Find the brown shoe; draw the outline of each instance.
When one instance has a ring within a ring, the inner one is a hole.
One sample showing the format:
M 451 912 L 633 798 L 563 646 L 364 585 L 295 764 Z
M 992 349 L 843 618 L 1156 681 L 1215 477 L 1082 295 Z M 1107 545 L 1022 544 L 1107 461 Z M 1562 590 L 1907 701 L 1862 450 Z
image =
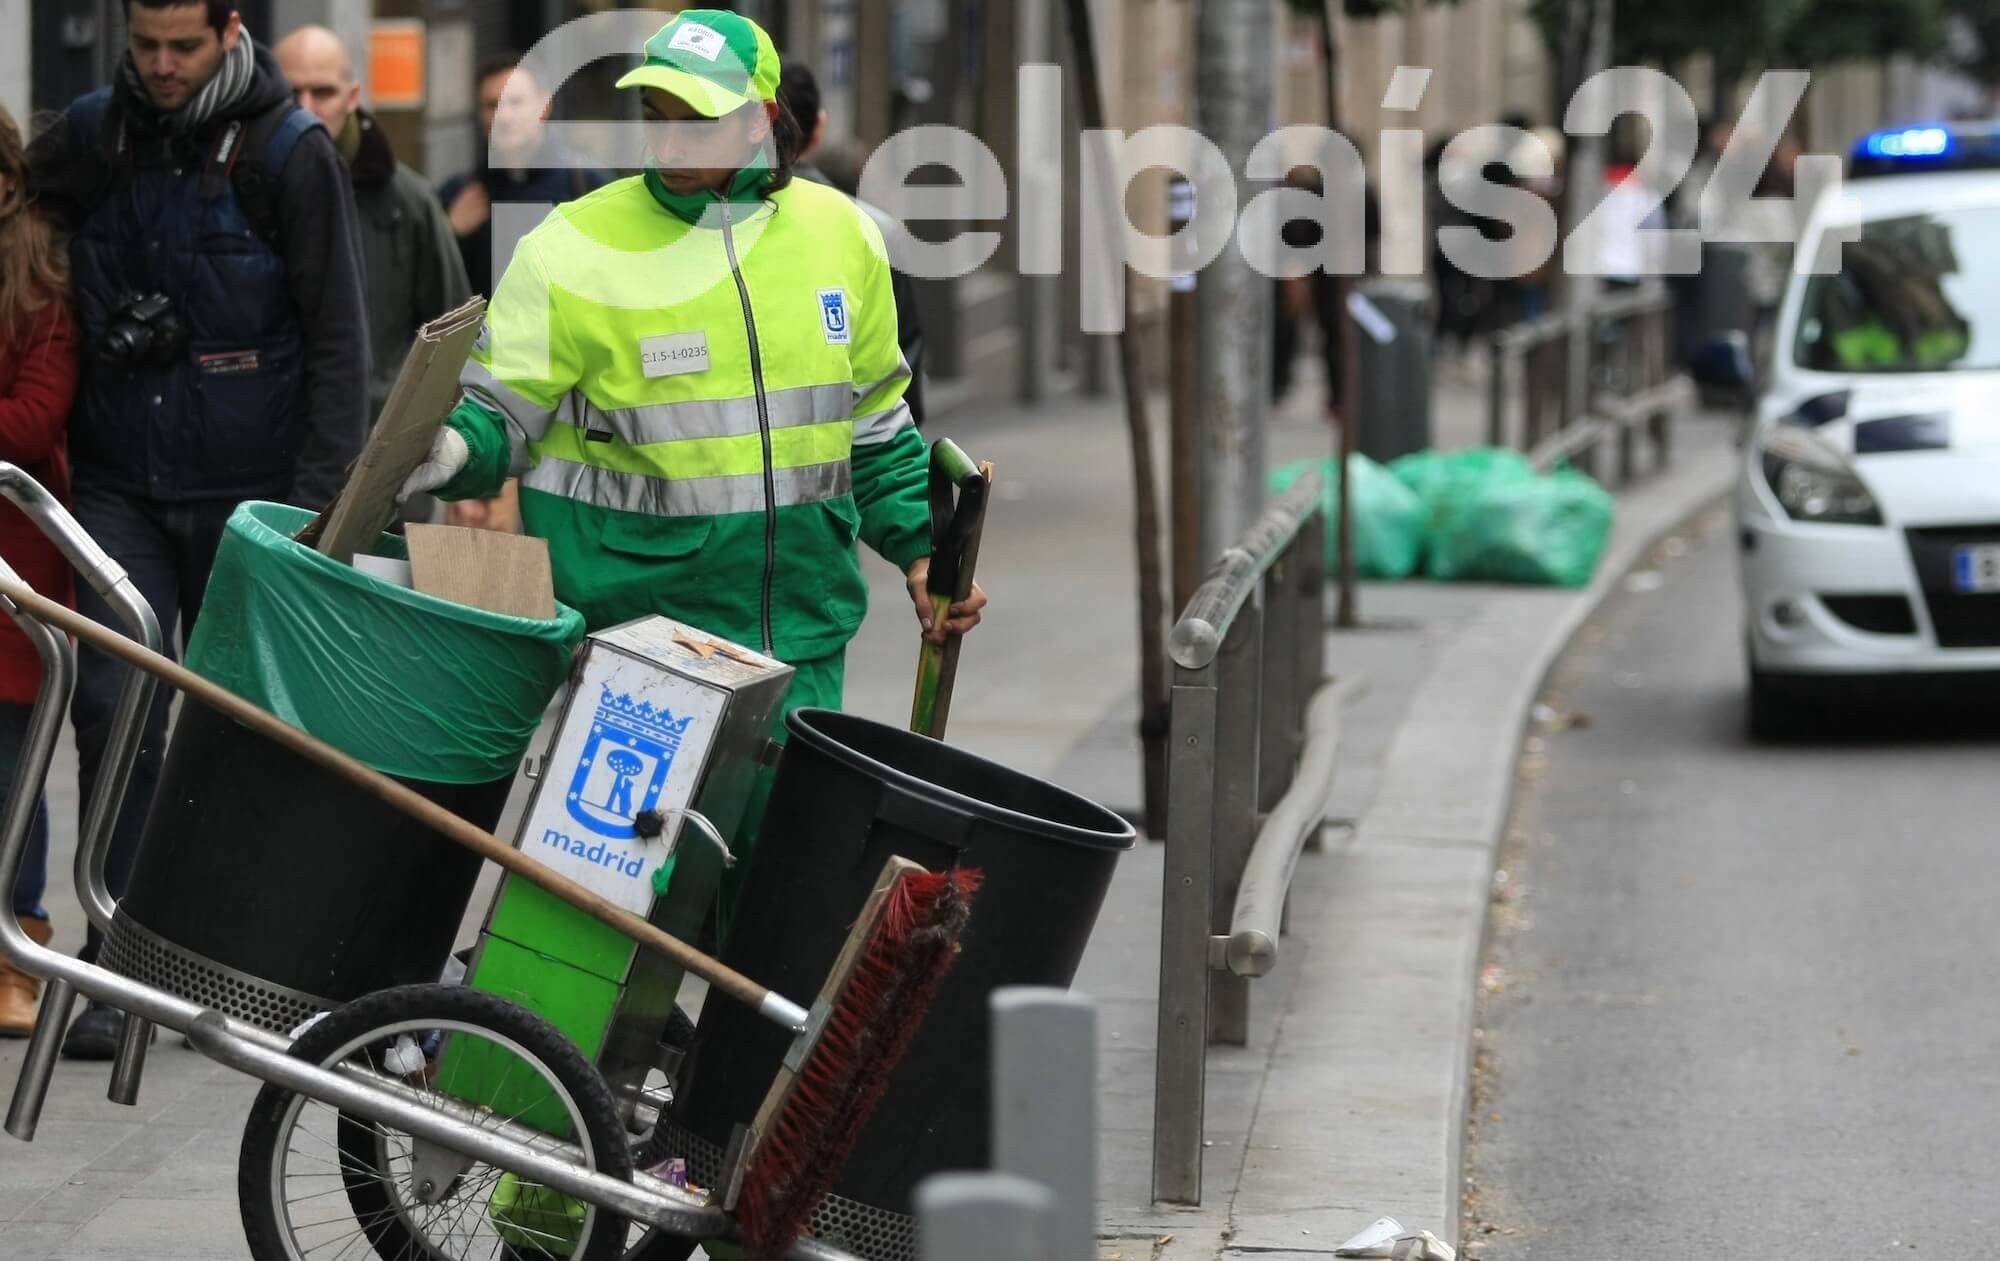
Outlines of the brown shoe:
M 24 1038 L 30 1035 L 35 1027 L 41 983 L 38 979 L 19 970 L 4 960 L 0 960 L 0 1038 Z M 46 946 L 52 938 L 52 927 L 47 920 L 21 915 L 18 920 L 23 930 L 38 944 Z

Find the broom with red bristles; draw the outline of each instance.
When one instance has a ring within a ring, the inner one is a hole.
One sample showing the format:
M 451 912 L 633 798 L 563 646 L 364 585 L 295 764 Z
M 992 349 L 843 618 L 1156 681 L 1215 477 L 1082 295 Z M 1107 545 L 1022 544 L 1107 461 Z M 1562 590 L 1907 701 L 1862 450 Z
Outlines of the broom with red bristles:
M 774 1261 L 789 1250 L 839 1173 L 956 956 L 982 874 L 966 869 L 935 873 L 900 858 L 890 859 L 809 1012 L 607 899 L 554 871 L 494 835 L 261 708 L 113 630 L 42 597 L 24 584 L 0 577 L 0 594 L 32 616 L 159 678 L 201 703 L 330 772 L 672 961 L 796 1035 L 785 1065 L 749 1131 L 726 1202 L 736 1209 L 752 1261 Z
M 779 1261 L 793 1245 L 842 1170 L 954 961 L 983 873 L 961 869 L 934 874 L 902 858 L 890 858 L 824 984 L 809 1023 L 818 1036 L 808 1055 L 796 1047 L 739 1144 L 724 1204 L 736 1214 L 747 1261 Z

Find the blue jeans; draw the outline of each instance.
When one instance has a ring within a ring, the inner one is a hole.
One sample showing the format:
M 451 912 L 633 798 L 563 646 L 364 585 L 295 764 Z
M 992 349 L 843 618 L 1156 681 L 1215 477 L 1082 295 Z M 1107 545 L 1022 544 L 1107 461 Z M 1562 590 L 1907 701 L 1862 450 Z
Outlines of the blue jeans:
M 167 655 L 176 656 L 176 629 L 183 643 L 192 630 L 224 527 L 236 505 L 235 501 L 159 502 L 94 487 L 80 479 L 73 493 L 73 512 L 79 523 L 126 571 L 158 617 Z M 77 681 L 71 709 L 79 761 L 80 817 L 93 797 L 128 666 L 89 646 L 79 646 Z M 106 856 L 106 883 L 114 897 L 123 896 L 164 759 L 170 696 L 156 693 Z M 78 583 L 78 612 L 127 634 L 121 618 L 86 584 Z M 80 958 L 95 960 L 102 937 L 92 924 Z
M 16 916 L 46 918 L 42 900 L 46 890 L 49 835 L 46 802 L 38 795 L 37 807 L 16 879 L 11 909 Z M 4 808 L 13 786 L 13 778 L 27 733 L 32 706 L 28 704 L 0 702 L 0 810 Z

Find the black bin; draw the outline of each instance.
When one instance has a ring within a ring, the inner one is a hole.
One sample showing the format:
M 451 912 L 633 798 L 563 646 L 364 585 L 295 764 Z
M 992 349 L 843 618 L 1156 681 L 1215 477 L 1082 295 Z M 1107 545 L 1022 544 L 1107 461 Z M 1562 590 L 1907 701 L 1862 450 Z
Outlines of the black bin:
M 174 991 L 271 1028 L 291 1029 L 312 1013 L 386 987 L 436 980 L 453 943 L 480 870 L 481 858 L 329 772 L 199 704 L 189 703 L 178 720 L 119 915 L 123 932 L 117 971 L 174 961 L 183 971 Z M 512 776 L 481 785 L 447 785 L 404 779 L 404 785 L 490 831 L 498 823 Z M 211 998 L 188 992 L 188 980 L 213 987 Z
M 1135 831 L 1121 817 L 1075 794 L 908 731 L 828 710 L 801 709 L 788 718 L 790 734 L 723 958 L 729 965 L 798 1002 L 812 1002 L 888 857 L 898 854 L 935 871 L 957 865 L 985 872 L 961 954 L 812 1231 L 877 1261 L 913 1257 L 912 1189 L 932 1172 L 986 1168 L 989 1158 L 989 994 L 1010 984 L 1067 987 L 1079 965 L 1120 853 L 1132 847 Z M 788 1035 L 739 1004 L 718 997 L 705 1004 L 668 1136 L 682 1145 L 696 1180 L 714 1179 L 733 1128 L 753 1118 L 791 1043 Z
M 480 872 L 479 859 L 365 791 L 193 701 L 181 707 L 126 890 L 104 944 L 104 964 L 121 974 L 267 1028 L 288 1032 L 316 1012 L 382 988 L 438 978 Z M 294 541 L 313 514 L 283 505 L 252 502 L 237 507 L 224 531 L 186 657 L 188 668 L 490 831 L 500 816 L 516 768 L 584 633 L 580 614 L 560 607 L 552 620 L 514 618 L 448 602 L 379 579 Z M 384 535 L 370 549 L 378 556 L 405 556 L 402 540 Z

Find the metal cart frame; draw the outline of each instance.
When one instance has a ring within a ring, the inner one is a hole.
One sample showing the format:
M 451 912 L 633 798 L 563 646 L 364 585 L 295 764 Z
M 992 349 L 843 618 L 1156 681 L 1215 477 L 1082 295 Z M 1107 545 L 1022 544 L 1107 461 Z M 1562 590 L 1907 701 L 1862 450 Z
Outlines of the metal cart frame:
M 49 981 L 6 1118 L 6 1131 L 24 1142 L 33 1140 L 76 995 L 126 1011 L 126 1034 L 113 1066 L 108 1097 L 117 1104 L 136 1104 L 153 1026 L 184 1033 L 195 1050 L 239 1072 L 541 1183 L 624 1218 L 687 1238 L 728 1238 L 736 1232 L 728 1213 L 707 1198 L 638 1171 L 629 1182 L 589 1169 L 574 1143 L 549 1148 L 547 1135 L 521 1127 L 491 1124 L 470 1107 L 424 1097 L 392 1078 L 348 1064 L 331 1071 L 290 1055 L 290 1039 L 34 943 L 11 915 L 0 915 L 0 954 L 23 970 Z M 43 662 L 43 676 L 0 827 L 0 904 L 9 904 L 42 786 L 46 779 L 75 682 L 77 650 L 68 638 L 1 596 L 0 607 L 21 627 Z M 107 749 L 106 770 L 86 811 L 74 862 L 78 897 L 90 922 L 108 931 L 117 904 L 105 884 L 105 853 L 118 803 L 122 803 L 142 730 L 142 716 L 158 685 L 150 675 L 134 668 L 123 685 Z M 128 576 L 46 489 L 16 465 L 0 462 L 0 492 L 58 546 L 78 574 L 120 615 L 132 637 L 157 652 L 163 639 L 157 617 Z M 859 1261 L 850 1254 L 803 1237 L 788 1255 L 795 1261 Z M 0 557 L 0 575 L 18 584 L 16 572 Z

